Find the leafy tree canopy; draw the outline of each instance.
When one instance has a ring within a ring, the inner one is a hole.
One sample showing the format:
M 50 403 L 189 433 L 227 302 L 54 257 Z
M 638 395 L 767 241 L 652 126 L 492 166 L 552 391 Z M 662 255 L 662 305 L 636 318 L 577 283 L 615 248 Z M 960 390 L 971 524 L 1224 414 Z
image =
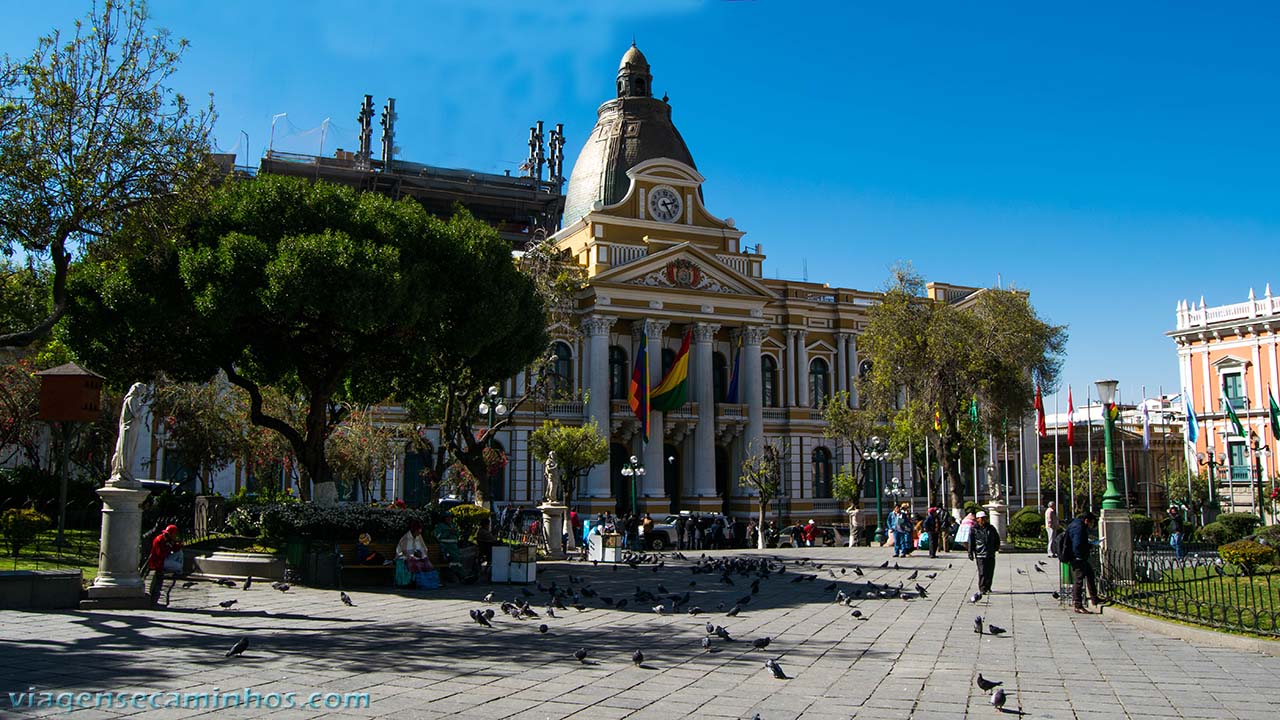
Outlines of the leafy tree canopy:
M 563 479 L 563 492 L 566 497 L 572 496 L 573 486 L 577 479 L 597 465 L 607 460 L 609 456 L 608 439 L 600 433 L 597 423 L 593 420 L 583 425 L 573 426 L 562 425 L 558 420 L 547 420 L 529 436 L 530 451 L 539 462 L 545 462 L 550 453 L 554 452 L 560 475 Z M 559 501 L 564 498 L 554 498 Z
M 473 361 L 477 372 L 498 377 L 513 375 L 545 346 L 544 314 L 533 284 L 515 268 L 508 248 L 493 229 L 461 210 L 448 221 L 431 216 L 413 200 L 397 201 L 329 183 L 265 176 L 227 182 L 185 218 L 175 236 L 148 241 L 133 234 L 92 255 L 75 274 L 71 288 L 74 310 L 65 326 L 65 339 L 85 361 L 111 375 L 137 379 L 162 371 L 176 380 L 207 380 L 217 369 L 250 394 L 252 422 L 285 436 L 311 482 L 330 482 L 324 442 L 349 406 L 432 392 L 464 358 Z M 290 423 L 263 410 L 262 389 L 266 384 L 306 398 L 302 423 Z
M 0 220 L 0 252 L 50 258 L 52 307 L 20 328 L 0 328 L 0 347 L 24 347 L 45 336 L 67 309 L 66 282 L 74 252 L 115 231 L 126 213 L 141 214 L 146 206 L 207 175 L 201 171 L 209 155 L 209 133 L 213 117 L 212 103 L 205 111 L 194 112 L 184 97 L 167 87 L 186 46 L 164 30 L 149 27 L 143 2 L 102 0 L 68 34 L 56 30 L 38 40 L 36 49 L 27 57 L 0 59 Z
M 870 309 L 868 327 L 859 344 L 873 364 L 863 393 L 868 409 L 877 410 L 895 421 L 895 437 L 927 437 L 947 475 L 953 508 L 962 505 L 963 489 L 955 459 L 966 429 L 964 418 L 976 398 L 980 412 L 980 423 L 994 429 L 1027 415 L 1032 408 L 1036 380 L 1049 392 L 1056 386 L 1067 336 L 1064 327 L 1052 325 L 1039 318 L 1023 292 L 1013 290 L 981 289 L 958 304 L 926 298 L 924 281 L 908 264 L 896 267 L 881 302 Z

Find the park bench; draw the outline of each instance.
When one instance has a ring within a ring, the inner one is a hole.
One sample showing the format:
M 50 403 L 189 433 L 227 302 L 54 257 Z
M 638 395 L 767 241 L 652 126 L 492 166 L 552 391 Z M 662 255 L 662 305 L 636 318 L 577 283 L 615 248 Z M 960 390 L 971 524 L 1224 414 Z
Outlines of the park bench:
M 337 577 L 340 587 L 368 585 L 392 585 L 395 568 L 394 563 L 363 564 L 356 561 L 356 543 L 341 543 L 336 545 L 335 552 L 337 559 Z M 396 544 L 375 542 L 370 545 L 370 549 L 382 555 L 385 560 L 395 560 Z

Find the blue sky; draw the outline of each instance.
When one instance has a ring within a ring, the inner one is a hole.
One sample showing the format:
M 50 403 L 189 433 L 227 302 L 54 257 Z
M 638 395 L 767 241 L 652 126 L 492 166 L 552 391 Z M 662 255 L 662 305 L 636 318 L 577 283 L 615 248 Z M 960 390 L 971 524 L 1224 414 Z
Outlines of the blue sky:
M 273 115 L 284 112 L 272 141 L 277 149 L 318 152 L 324 118 L 331 118 L 323 149 L 355 147 L 355 116 L 363 93 L 398 99 L 401 158 L 500 173 L 521 163 L 531 121 L 564 122 L 571 161 L 592 127 L 597 105 L 611 96 L 618 59 L 634 37 L 652 64 L 656 94 L 669 94 L 676 122 L 707 181 L 704 191 L 711 212 L 733 218 L 768 255 L 767 272 L 858 288 L 880 288 L 895 260 L 909 259 L 928 279 L 974 285 L 1012 284 L 1029 291 L 1040 314 L 1071 332 L 1064 377 L 1082 398 L 1084 384 L 1104 375 L 1118 378 L 1125 401 L 1177 385 L 1176 352 L 1168 337 L 1177 300 L 1205 298 L 1210 305 L 1237 302 L 1274 281 L 1280 294 L 1280 138 L 1277 134 L 1280 10 L 1262 3 L 1073 4 L 1070 10 L 1015 3 L 826 3 L 650 1 L 645 3 L 375 2 L 168 1 L 152 3 L 156 22 L 192 42 L 174 85 L 190 95 L 215 94 L 218 146 L 247 155 L 255 164 L 269 142 Z M 38 34 L 67 23 L 88 3 L 25 3 L 7 8 L 0 48 L 14 55 L 28 52 Z

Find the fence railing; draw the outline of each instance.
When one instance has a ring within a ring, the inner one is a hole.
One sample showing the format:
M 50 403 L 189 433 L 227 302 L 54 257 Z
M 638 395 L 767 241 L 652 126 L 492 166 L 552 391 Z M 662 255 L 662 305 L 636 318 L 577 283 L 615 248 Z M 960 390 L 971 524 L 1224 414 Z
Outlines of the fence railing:
M 1130 553 L 1110 551 L 1101 554 L 1100 580 L 1102 592 L 1118 604 L 1151 614 L 1225 630 L 1240 631 L 1280 637 L 1280 576 L 1270 572 L 1247 574 L 1240 568 L 1224 562 L 1214 553 L 1189 553 L 1181 558 L 1161 552 L 1145 552 L 1136 549 Z

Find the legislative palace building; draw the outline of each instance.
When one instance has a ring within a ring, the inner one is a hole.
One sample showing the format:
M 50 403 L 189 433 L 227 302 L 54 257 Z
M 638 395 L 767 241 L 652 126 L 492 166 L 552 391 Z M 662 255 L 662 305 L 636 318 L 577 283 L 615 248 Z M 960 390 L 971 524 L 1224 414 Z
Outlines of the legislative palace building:
M 634 45 L 624 54 L 616 75 L 616 97 L 604 102 L 562 192 L 563 129 L 552 129 L 549 154 L 544 148 L 542 125 L 530 129 L 530 157 L 523 177 L 499 176 L 404 163 L 391 157 L 386 118 L 394 119 L 393 106 L 384 110 L 383 160 L 371 158 L 369 133 L 370 99 L 363 108 L 361 151 L 326 158 L 268 153 L 259 171 L 320 177 L 397 195 L 409 194 L 442 211 L 458 200 L 513 240 L 513 247 L 539 231 L 586 271 L 587 285 L 575 298 L 571 321 L 552 327 L 555 376 L 563 399 L 524 404 L 495 437 L 510 459 L 492 493 L 498 504 L 536 505 L 543 497 L 543 470 L 528 451 L 528 435 L 549 417 L 569 424 L 594 420 L 609 437 L 610 458 L 577 482 L 572 503 L 585 513 L 628 509 L 633 493 L 640 510 L 658 514 L 680 509 L 744 514 L 755 510 L 756 501 L 737 479 L 747 449 L 776 440 L 786 449 L 782 491 L 774 507 L 787 519 L 845 522 L 843 506 L 832 498 L 833 476 L 853 460 L 848 445 L 823 437 L 822 407 L 837 391 L 850 391 L 861 367 L 858 338 L 878 293 L 811 283 L 766 278 L 762 245 L 744 242 L 745 232 L 706 204 L 702 176 L 673 119 L 667 98 L 653 98 L 650 65 Z M 648 443 L 626 400 L 640 339 L 646 338 L 651 385 L 657 386 L 688 331 L 690 335 L 688 402 L 671 412 L 651 411 Z M 410 453 L 381 490 L 388 497 L 414 498 L 420 490 L 414 453 Z M 884 479 L 898 478 L 919 509 L 926 495 L 925 473 L 905 460 L 889 464 Z M 931 283 L 927 291 L 937 301 L 967 305 L 982 289 Z M 505 398 L 519 398 L 530 386 L 522 374 L 502 385 Z M 646 470 L 634 488 L 622 470 L 634 455 Z

